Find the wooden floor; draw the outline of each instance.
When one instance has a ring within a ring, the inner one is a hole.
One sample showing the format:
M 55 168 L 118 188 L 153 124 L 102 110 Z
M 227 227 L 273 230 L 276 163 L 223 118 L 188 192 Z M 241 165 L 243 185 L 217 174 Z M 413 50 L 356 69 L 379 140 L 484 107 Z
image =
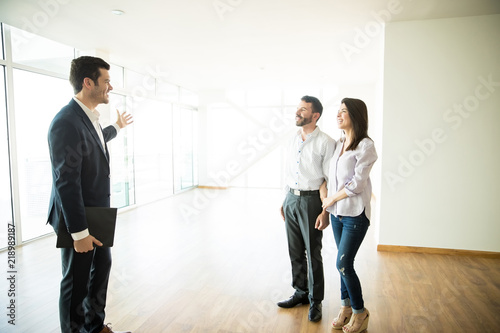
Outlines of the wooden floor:
M 275 303 L 291 295 L 289 262 L 283 221 L 279 214 L 283 191 L 275 190 L 239 189 L 220 190 L 196 189 L 177 196 L 120 214 L 113 256 L 114 261 L 108 294 L 107 319 L 116 330 L 130 330 L 137 332 L 331 332 L 330 325 L 339 308 L 339 278 L 334 266 L 336 253 L 331 228 L 325 230 L 323 255 L 325 268 L 326 292 L 323 308 L 323 320 L 313 324 L 307 320 L 308 306 L 280 310 Z M 424 254 L 376 252 L 377 221 L 373 222 L 357 257 L 356 268 L 362 282 L 366 306 L 372 313 L 368 332 L 500 332 L 500 259 Z M 18 248 L 17 316 L 15 329 L 8 324 L 5 314 L 1 315 L 0 332 L 58 332 L 58 290 L 61 273 L 59 252 L 55 247 L 55 237 L 47 237 Z M 2 277 L 2 307 L 6 314 L 7 294 Z M 6 265 L 7 259 L 4 251 L 0 256 L 0 261 Z

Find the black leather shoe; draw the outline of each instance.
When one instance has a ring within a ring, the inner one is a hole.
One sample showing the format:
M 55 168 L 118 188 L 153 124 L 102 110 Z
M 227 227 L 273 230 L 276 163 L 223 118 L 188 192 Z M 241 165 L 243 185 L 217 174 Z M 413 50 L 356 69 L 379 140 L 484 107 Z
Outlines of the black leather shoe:
M 277 303 L 278 306 L 284 308 L 291 308 L 296 306 L 297 305 L 301 304 L 306 305 L 304 304 L 309 304 L 309 300 L 307 295 L 303 296 L 302 297 L 295 294 L 288 299 Z
M 313 322 L 317 322 L 321 320 L 322 316 L 322 307 L 321 303 L 315 303 L 313 302 L 310 307 L 309 312 L 309 320 Z

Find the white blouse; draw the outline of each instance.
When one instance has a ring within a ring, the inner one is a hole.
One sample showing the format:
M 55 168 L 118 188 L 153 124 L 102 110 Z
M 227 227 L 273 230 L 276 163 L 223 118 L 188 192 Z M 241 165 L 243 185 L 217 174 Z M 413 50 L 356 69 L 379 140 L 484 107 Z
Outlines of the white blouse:
M 359 216 L 365 210 L 366 217 L 370 220 L 371 208 L 370 204 L 372 189 L 369 174 L 373 165 L 378 158 L 373 141 L 368 138 L 364 138 L 358 145 L 355 150 L 346 151 L 340 156 L 344 142 L 338 142 L 333 156 L 330 162 L 328 185 L 328 196 L 332 196 L 339 191 L 344 188 L 348 197 L 337 202 L 327 208 L 328 212 L 336 216 Z

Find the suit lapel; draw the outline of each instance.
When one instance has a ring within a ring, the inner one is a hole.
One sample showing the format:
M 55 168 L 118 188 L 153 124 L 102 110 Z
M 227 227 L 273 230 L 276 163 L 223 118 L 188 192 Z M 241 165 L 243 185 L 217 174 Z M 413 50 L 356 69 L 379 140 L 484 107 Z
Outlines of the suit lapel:
M 107 159 L 109 162 L 109 151 L 107 145 L 107 143 L 104 138 L 104 132 L 103 134 L 104 148 L 104 152 Z M 99 124 L 99 126 L 101 130 L 102 133 L 102 128 Z M 99 141 L 100 143 L 100 140 Z
M 100 140 L 96 130 L 89 118 L 85 113 L 78 103 L 77 103 L 72 99 L 70 103 L 78 114 L 81 117 L 82 121 L 87 129 L 91 134 L 95 141 L 95 144 L 99 147 L 105 158 L 109 161 L 109 156 L 107 152 L 107 147 L 103 147 Z

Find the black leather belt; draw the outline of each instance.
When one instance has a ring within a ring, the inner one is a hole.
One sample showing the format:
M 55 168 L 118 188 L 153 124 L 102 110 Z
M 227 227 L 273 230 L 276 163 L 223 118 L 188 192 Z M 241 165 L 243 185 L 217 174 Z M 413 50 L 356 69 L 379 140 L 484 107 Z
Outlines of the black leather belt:
M 300 190 L 290 189 L 290 193 L 291 193 L 297 196 L 310 196 L 319 195 L 319 190 L 315 190 L 303 191 Z

